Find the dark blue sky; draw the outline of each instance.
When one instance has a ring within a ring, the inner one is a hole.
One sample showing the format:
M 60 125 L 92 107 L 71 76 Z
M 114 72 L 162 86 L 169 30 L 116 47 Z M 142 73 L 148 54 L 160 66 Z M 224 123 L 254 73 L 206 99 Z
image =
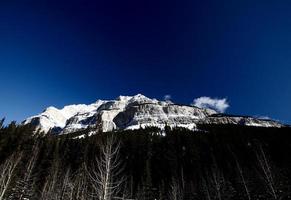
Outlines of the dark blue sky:
M 147 96 L 162 99 L 165 94 L 171 94 L 174 102 L 191 103 L 198 96 L 227 97 L 230 104 L 229 113 L 267 116 L 287 122 L 291 121 L 291 1 L 206 1 L 195 1 L 123 0 L 112 1 L 108 0 L 52 1 L 21 1 L 12 0 L 0 2 L 0 73 L 1 77 L 0 116 L 6 116 L 8 121 L 13 120 L 20 121 L 28 116 L 41 112 L 46 107 L 52 105 L 59 107 L 74 103 L 90 103 L 98 99 L 111 99 L 121 95 L 130 95 L 141 93 Z

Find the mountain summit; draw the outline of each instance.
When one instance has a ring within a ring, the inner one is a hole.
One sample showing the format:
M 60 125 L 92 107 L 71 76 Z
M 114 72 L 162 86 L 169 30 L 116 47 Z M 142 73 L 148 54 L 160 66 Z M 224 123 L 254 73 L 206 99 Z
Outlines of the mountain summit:
M 88 105 L 82 104 L 65 106 L 64 108 L 60 109 L 53 107 L 49 107 L 39 114 L 28 118 L 21 123 L 26 124 L 31 124 L 41 131 L 46 133 L 50 131 L 59 134 L 65 134 L 85 129 L 90 127 L 94 127 L 99 131 L 107 132 L 115 130 L 138 129 L 148 127 L 157 127 L 163 129 L 166 125 L 172 127 L 182 127 L 195 130 L 198 124 L 236 124 L 250 126 L 273 127 L 280 127 L 285 126 L 280 123 L 272 120 L 259 119 L 252 117 L 227 115 L 219 113 L 211 109 L 200 108 L 190 105 L 182 105 L 173 103 L 169 101 L 161 101 L 149 98 L 141 94 L 138 94 L 134 96 L 120 96 L 114 100 L 98 100 L 94 103 Z

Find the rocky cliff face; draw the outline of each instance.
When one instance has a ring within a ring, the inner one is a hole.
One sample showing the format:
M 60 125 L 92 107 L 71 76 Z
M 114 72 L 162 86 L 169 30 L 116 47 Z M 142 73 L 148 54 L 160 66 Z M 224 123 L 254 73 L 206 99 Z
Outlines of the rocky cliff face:
M 195 129 L 197 124 L 239 124 L 249 126 L 276 127 L 284 126 L 276 121 L 258 119 L 251 117 L 232 116 L 219 114 L 210 109 L 204 109 L 188 105 L 180 105 L 167 101 L 159 101 L 155 99 L 151 99 L 143 95 L 139 94 L 134 96 L 120 96 L 115 100 L 99 100 L 92 104 L 88 105 L 83 104 L 66 106 L 62 109 L 58 109 L 53 107 L 49 107 L 43 112 L 38 115 L 30 117 L 23 122 L 23 124 L 33 124 L 38 129 L 45 132 L 52 131 L 59 134 L 65 134 L 92 127 L 104 132 L 115 130 L 136 129 L 147 127 L 157 127 L 163 129 L 167 125 L 171 127 L 184 127 L 190 129 Z
M 235 124 L 245 126 L 267 127 L 277 127 L 277 128 L 285 126 L 279 122 L 269 119 L 264 119 L 256 118 L 248 116 L 238 116 L 234 115 L 218 114 L 213 114 L 199 121 L 198 124 Z

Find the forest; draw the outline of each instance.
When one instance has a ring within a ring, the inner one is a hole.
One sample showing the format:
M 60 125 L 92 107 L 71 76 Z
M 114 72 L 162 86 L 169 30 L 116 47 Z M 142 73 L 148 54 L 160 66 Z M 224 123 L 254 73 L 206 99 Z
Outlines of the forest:
M 166 127 L 164 131 L 151 127 L 144 129 L 120 131 L 105 133 L 95 131 L 91 129 L 64 135 L 46 134 L 35 132 L 33 127 L 20 125 L 13 122 L 6 126 L 3 119 L 0 123 L 0 200 L 118 200 L 226 200 L 230 199 L 239 200 L 270 200 L 284 200 L 291 199 L 291 127 L 271 128 L 250 127 L 238 125 L 208 125 L 198 126 L 196 132 L 181 128 L 174 128 Z

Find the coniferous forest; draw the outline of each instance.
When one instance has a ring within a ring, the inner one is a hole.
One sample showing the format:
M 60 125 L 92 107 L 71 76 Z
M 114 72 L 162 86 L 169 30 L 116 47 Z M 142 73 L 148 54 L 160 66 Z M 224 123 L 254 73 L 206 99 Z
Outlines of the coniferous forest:
M 62 135 L 35 133 L 31 126 L 20 126 L 13 122 L 5 126 L 2 119 L 0 127 L 0 199 L 31 200 L 112 200 L 116 199 L 131 200 L 226 200 L 230 199 L 239 200 L 260 200 L 284 200 L 291 199 L 291 132 L 289 127 L 281 128 L 268 128 L 250 127 L 235 125 L 210 125 L 198 127 L 199 131 L 191 131 L 181 128 L 171 129 L 167 126 L 164 131 L 154 128 L 123 131 L 111 133 L 96 133 L 91 136 L 87 135 L 95 130 L 86 130 L 72 134 Z

